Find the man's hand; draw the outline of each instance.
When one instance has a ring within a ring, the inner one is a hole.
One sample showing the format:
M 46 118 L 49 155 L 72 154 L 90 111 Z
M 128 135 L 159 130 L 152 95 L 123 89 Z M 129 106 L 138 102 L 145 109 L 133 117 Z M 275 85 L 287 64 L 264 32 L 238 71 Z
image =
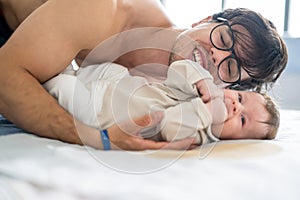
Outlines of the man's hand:
M 149 115 L 145 115 L 132 121 L 128 121 L 121 124 L 117 124 L 113 126 L 108 129 L 108 133 L 110 138 L 111 144 L 112 149 L 134 150 L 159 149 L 169 149 L 178 150 L 193 149 L 199 145 L 194 144 L 194 138 L 188 138 L 180 141 L 172 142 L 156 142 L 152 140 L 145 139 L 140 136 L 139 135 L 143 128 L 153 126 L 160 122 L 163 117 L 163 112 L 156 112 Z

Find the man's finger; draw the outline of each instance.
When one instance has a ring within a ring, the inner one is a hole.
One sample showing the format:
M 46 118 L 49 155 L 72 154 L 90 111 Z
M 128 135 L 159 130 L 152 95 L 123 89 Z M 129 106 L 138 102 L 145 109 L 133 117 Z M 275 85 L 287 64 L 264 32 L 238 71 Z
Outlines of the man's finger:
M 179 141 L 171 142 L 166 146 L 165 145 L 165 149 L 176 150 L 187 150 L 191 148 L 189 147 L 196 145 L 195 143 L 195 139 L 193 138 L 187 138 Z
M 141 142 L 141 150 L 149 149 L 154 150 L 161 149 L 178 150 L 185 150 L 194 148 L 199 145 L 197 145 L 195 144 L 195 140 L 192 138 L 188 138 L 183 140 L 172 142 L 157 142 L 150 140 L 146 140 L 146 139 Z

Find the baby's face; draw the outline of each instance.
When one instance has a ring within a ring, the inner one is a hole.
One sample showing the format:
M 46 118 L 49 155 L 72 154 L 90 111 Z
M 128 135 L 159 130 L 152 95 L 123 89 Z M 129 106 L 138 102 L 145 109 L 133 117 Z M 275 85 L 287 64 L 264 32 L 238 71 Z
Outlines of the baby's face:
M 263 96 L 257 93 L 252 92 L 238 91 L 225 89 L 224 93 L 225 103 L 228 113 L 228 117 L 224 124 L 223 129 L 221 133 L 220 139 L 260 139 L 264 138 L 267 133 L 268 125 L 264 123 L 268 120 L 269 114 L 265 107 L 266 102 Z

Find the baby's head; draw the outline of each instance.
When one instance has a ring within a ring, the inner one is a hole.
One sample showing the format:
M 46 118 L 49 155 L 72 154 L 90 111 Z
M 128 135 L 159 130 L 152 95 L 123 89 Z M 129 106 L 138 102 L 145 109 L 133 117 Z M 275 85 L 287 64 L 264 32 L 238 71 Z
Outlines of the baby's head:
M 224 92 L 224 101 L 228 112 L 228 116 L 222 128 L 220 139 L 274 139 L 277 133 L 279 127 L 279 123 L 280 119 L 279 112 L 275 104 L 272 100 L 268 95 L 255 92 L 244 91 L 240 91 L 225 89 Z

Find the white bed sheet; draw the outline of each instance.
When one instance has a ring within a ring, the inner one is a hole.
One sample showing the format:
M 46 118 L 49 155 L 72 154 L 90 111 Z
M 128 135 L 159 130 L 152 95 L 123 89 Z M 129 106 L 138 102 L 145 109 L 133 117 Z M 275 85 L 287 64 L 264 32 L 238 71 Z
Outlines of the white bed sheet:
M 252 140 L 224 141 L 207 145 L 191 151 L 150 151 L 136 152 L 114 151 L 107 152 L 94 150 L 90 148 L 38 137 L 31 135 L 19 134 L 0 137 L 0 199 L 31 199 L 73 199 L 102 199 L 109 200 L 114 199 L 165 200 L 199 199 L 286 199 L 293 200 L 300 199 L 300 143 L 299 125 L 300 121 L 300 111 L 286 110 L 281 110 L 281 125 L 277 139 L 270 141 Z

